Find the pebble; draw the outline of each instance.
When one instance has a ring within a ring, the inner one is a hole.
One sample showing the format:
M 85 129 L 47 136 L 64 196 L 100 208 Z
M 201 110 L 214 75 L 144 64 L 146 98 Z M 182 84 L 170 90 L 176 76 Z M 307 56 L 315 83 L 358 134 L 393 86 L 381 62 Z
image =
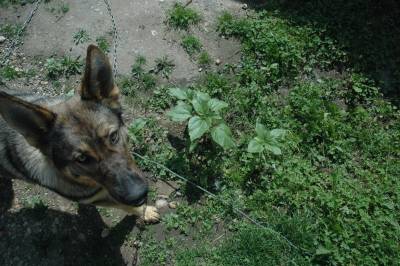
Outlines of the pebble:
M 216 65 L 220 65 L 221 64 L 221 60 L 220 59 L 216 59 L 215 62 Z
M 156 208 L 160 209 L 165 207 L 169 205 L 168 204 L 167 200 L 163 199 L 160 199 L 156 200 L 155 204 Z
M 6 38 L 4 36 L 0 36 L 0 43 L 2 43 L 6 41 Z
M 179 191 L 177 191 L 175 195 L 178 197 L 181 197 L 182 195 L 183 194 Z
M 203 68 L 199 68 L 198 71 L 201 72 L 202 72 Z
M 156 36 L 157 35 L 157 31 L 153 30 L 151 32 L 152 36 Z
M 108 235 L 109 237 L 110 231 L 108 228 L 104 228 L 101 233 L 101 237 L 104 238 L 106 238 Z
M 163 199 L 168 199 L 168 196 L 166 195 L 161 194 L 157 196 L 158 198 Z
M 242 7 L 243 10 L 247 10 L 248 9 L 248 5 L 247 4 L 243 4 Z
M 174 209 L 176 209 L 178 204 L 177 203 L 176 201 L 173 201 L 169 203 L 169 208 Z

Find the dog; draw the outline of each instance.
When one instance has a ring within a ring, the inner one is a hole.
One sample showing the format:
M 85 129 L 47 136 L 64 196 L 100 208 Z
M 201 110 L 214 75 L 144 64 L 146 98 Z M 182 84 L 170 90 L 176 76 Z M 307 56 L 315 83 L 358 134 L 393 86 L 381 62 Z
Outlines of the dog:
M 69 98 L 61 97 L 49 98 L 26 94 L 18 94 L 7 91 L 0 91 L 0 154 L 0 178 L 11 178 L 20 179 L 43 186 L 70 200 L 85 204 L 117 208 L 121 209 L 133 215 L 142 217 L 145 222 L 151 223 L 159 221 L 160 217 L 156 207 L 146 205 L 148 186 L 143 173 L 135 164 L 129 152 L 127 131 L 122 118 L 122 110 L 120 102 L 120 92 L 113 79 L 112 67 L 106 55 L 96 45 L 89 45 L 87 49 L 86 64 L 81 84 L 75 91 L 75 95 Z

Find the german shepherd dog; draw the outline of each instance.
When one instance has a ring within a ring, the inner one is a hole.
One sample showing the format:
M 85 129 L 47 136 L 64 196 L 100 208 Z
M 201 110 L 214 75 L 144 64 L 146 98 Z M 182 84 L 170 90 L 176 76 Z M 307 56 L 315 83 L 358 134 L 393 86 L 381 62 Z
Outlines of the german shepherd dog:
M 122 112 L 119 100 L 120 93 L 118 87 L 114 84 L 111 66 L 107 57 L 97 46 L 90 45 L 87 50 L 86 65 L 81 84 L 73 97 L 66 99 L 61 97 L 45 98 L 32 95 L 0 91 L 0 161 L 0 178 L 15 178 L 35 183 L 45 187 L 57 193 L 66 198 L 80 203 L 119 208 L 131 214 L 142 217 L 147 222 L 157 222 L 160 216 L 156 208 L 152 206 L 146 206 L 146 201 L 148 186 L 143 174 L 133 161 L 129 152 L 127 138 L 127 131 L 122 119 Z

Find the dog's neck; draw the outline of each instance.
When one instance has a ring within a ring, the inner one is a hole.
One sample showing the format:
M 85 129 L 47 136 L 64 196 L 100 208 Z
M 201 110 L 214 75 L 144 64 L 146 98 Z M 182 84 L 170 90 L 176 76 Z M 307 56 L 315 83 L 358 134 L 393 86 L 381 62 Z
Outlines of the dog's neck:
M 73 182 L 63 177 L 61 173 L 47 157 L 38 149 L 28 144 L 24 139 L 20 139 L 17 143 L 16 147 L 17 149 L 17 154 L 21 159 L 24 168 L 23 172 L 27 175 L 24 179 L 28 178 L 29 180 L 41 185 L 67 198 L 78 201 L 84 200 L 85 198 L 90 197 L 98 191 L 100 187 L 96 188 L 88 187 L 78 183 Z

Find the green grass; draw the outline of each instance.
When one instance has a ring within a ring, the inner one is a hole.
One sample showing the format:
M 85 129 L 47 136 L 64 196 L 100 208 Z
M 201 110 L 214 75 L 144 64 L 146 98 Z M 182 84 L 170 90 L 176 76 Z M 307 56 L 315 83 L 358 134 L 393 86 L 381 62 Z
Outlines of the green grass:
M 218 20 L 218 30 L 221 35 L 237 39 L 242 45 L 240 61 L 217 72 L 209 72 L 187 89 L 206 93 L 227 103 L 230 109 L 222 116 L 209 114 L 206 107 L 192 101 L 175 114 L 183 119 L 195 113 L 201 116 L 211 115 L 214 120 L 223 118 L 232 131 L 236 146 L 225 151 L 206 136 L 192 153 L 187 152 L 190 142 L 188 132 L 183 132 L 175 142 L 166 136 L 166 128 L 151 120 L 143 130 L 143 138 L 149 140 L 138 145 L 138 151 L 217 193 L 221 198 L 247 213 L 283 236 L 298 248 L 293 247 L 271 230 L 259 228 L 246 222 L 229 207 L 213 201 L 187 183 L 181 188 L 189 203 L 179 208 L 175 214 L 168 214 L 162 222 L 168 230 L 180 232 L 193 242 L 177 240 L 181 245 L 173 247 L 166 260 L 179 265 L 394 265 L 400 260 L 399 241 L 400 185 L 398 177 L 400 170 L 400 114 L 399 109 L 381 96 L 382 88 L 359 68 L 354 66 L 341 44 L 328 35 L 322 26 L 295 24 L 270 12 L 250 12 L 246 18 L 237 18 L 225 12 Z M 185 98 L 183 94 L 173 95 L 181 100 L 169 98 L 167 88 L 159 87 L 148 104 L 166 112 Z M 173 178 L 170 174 L 140 160 L 140 166 L 162 178 Z M 217 227 L 222 224 L 224 230 L 217 242 Z M 280 129 L 284 129 L 286 134 L 278 140 Z M 257 124 L 265 125 L 263 130 L 255 129 Z M 257 142 L 259 146 L 248 148 L 251 142 Z M 183 129 L 187 124 L 172 124 Z M 264 152 L 257 152 L 261 146 Z
M 167 24 L 172 27 L 176 29 L 187 30 L 191 25 L 195 25 L 199 23 L 201 19 L 200 15 L 194 10 L 190 8 L 185 7 L 181 4 L 180 3 L 176 3 L 169 11 L 168 9 L 167 20 Z
M 18 24 L 5 24 L 0 26 L 0 34 L 7 38 L 8 39 L 12 39 L 16 37 L 21 30 L 22 28 L 22 26 Z
M 202 48 L 202 45 L 199 39 L 196 37 L 192 35 L 186 35 L 186 36 L 182 38 L 181 45 L 187 53 L 191 56 L 200 52 Z
M 83 65 L 82 63 L 78 58 L 74 59 L 68 56 L 64 56 L 60 58 L 53 57 L 48 59 L 47 59 L 45 64 L 45 68 L 47 72 L 47 77 L 50 79 L 54 80 L 62 76 L 67 77 L 81 73 Z
M 204 51 L 200 53 L 198 57 L 198 64 L 201 66 L 206 67 L 210 65 L 212 61 L 210 55 L 205 51 Z

